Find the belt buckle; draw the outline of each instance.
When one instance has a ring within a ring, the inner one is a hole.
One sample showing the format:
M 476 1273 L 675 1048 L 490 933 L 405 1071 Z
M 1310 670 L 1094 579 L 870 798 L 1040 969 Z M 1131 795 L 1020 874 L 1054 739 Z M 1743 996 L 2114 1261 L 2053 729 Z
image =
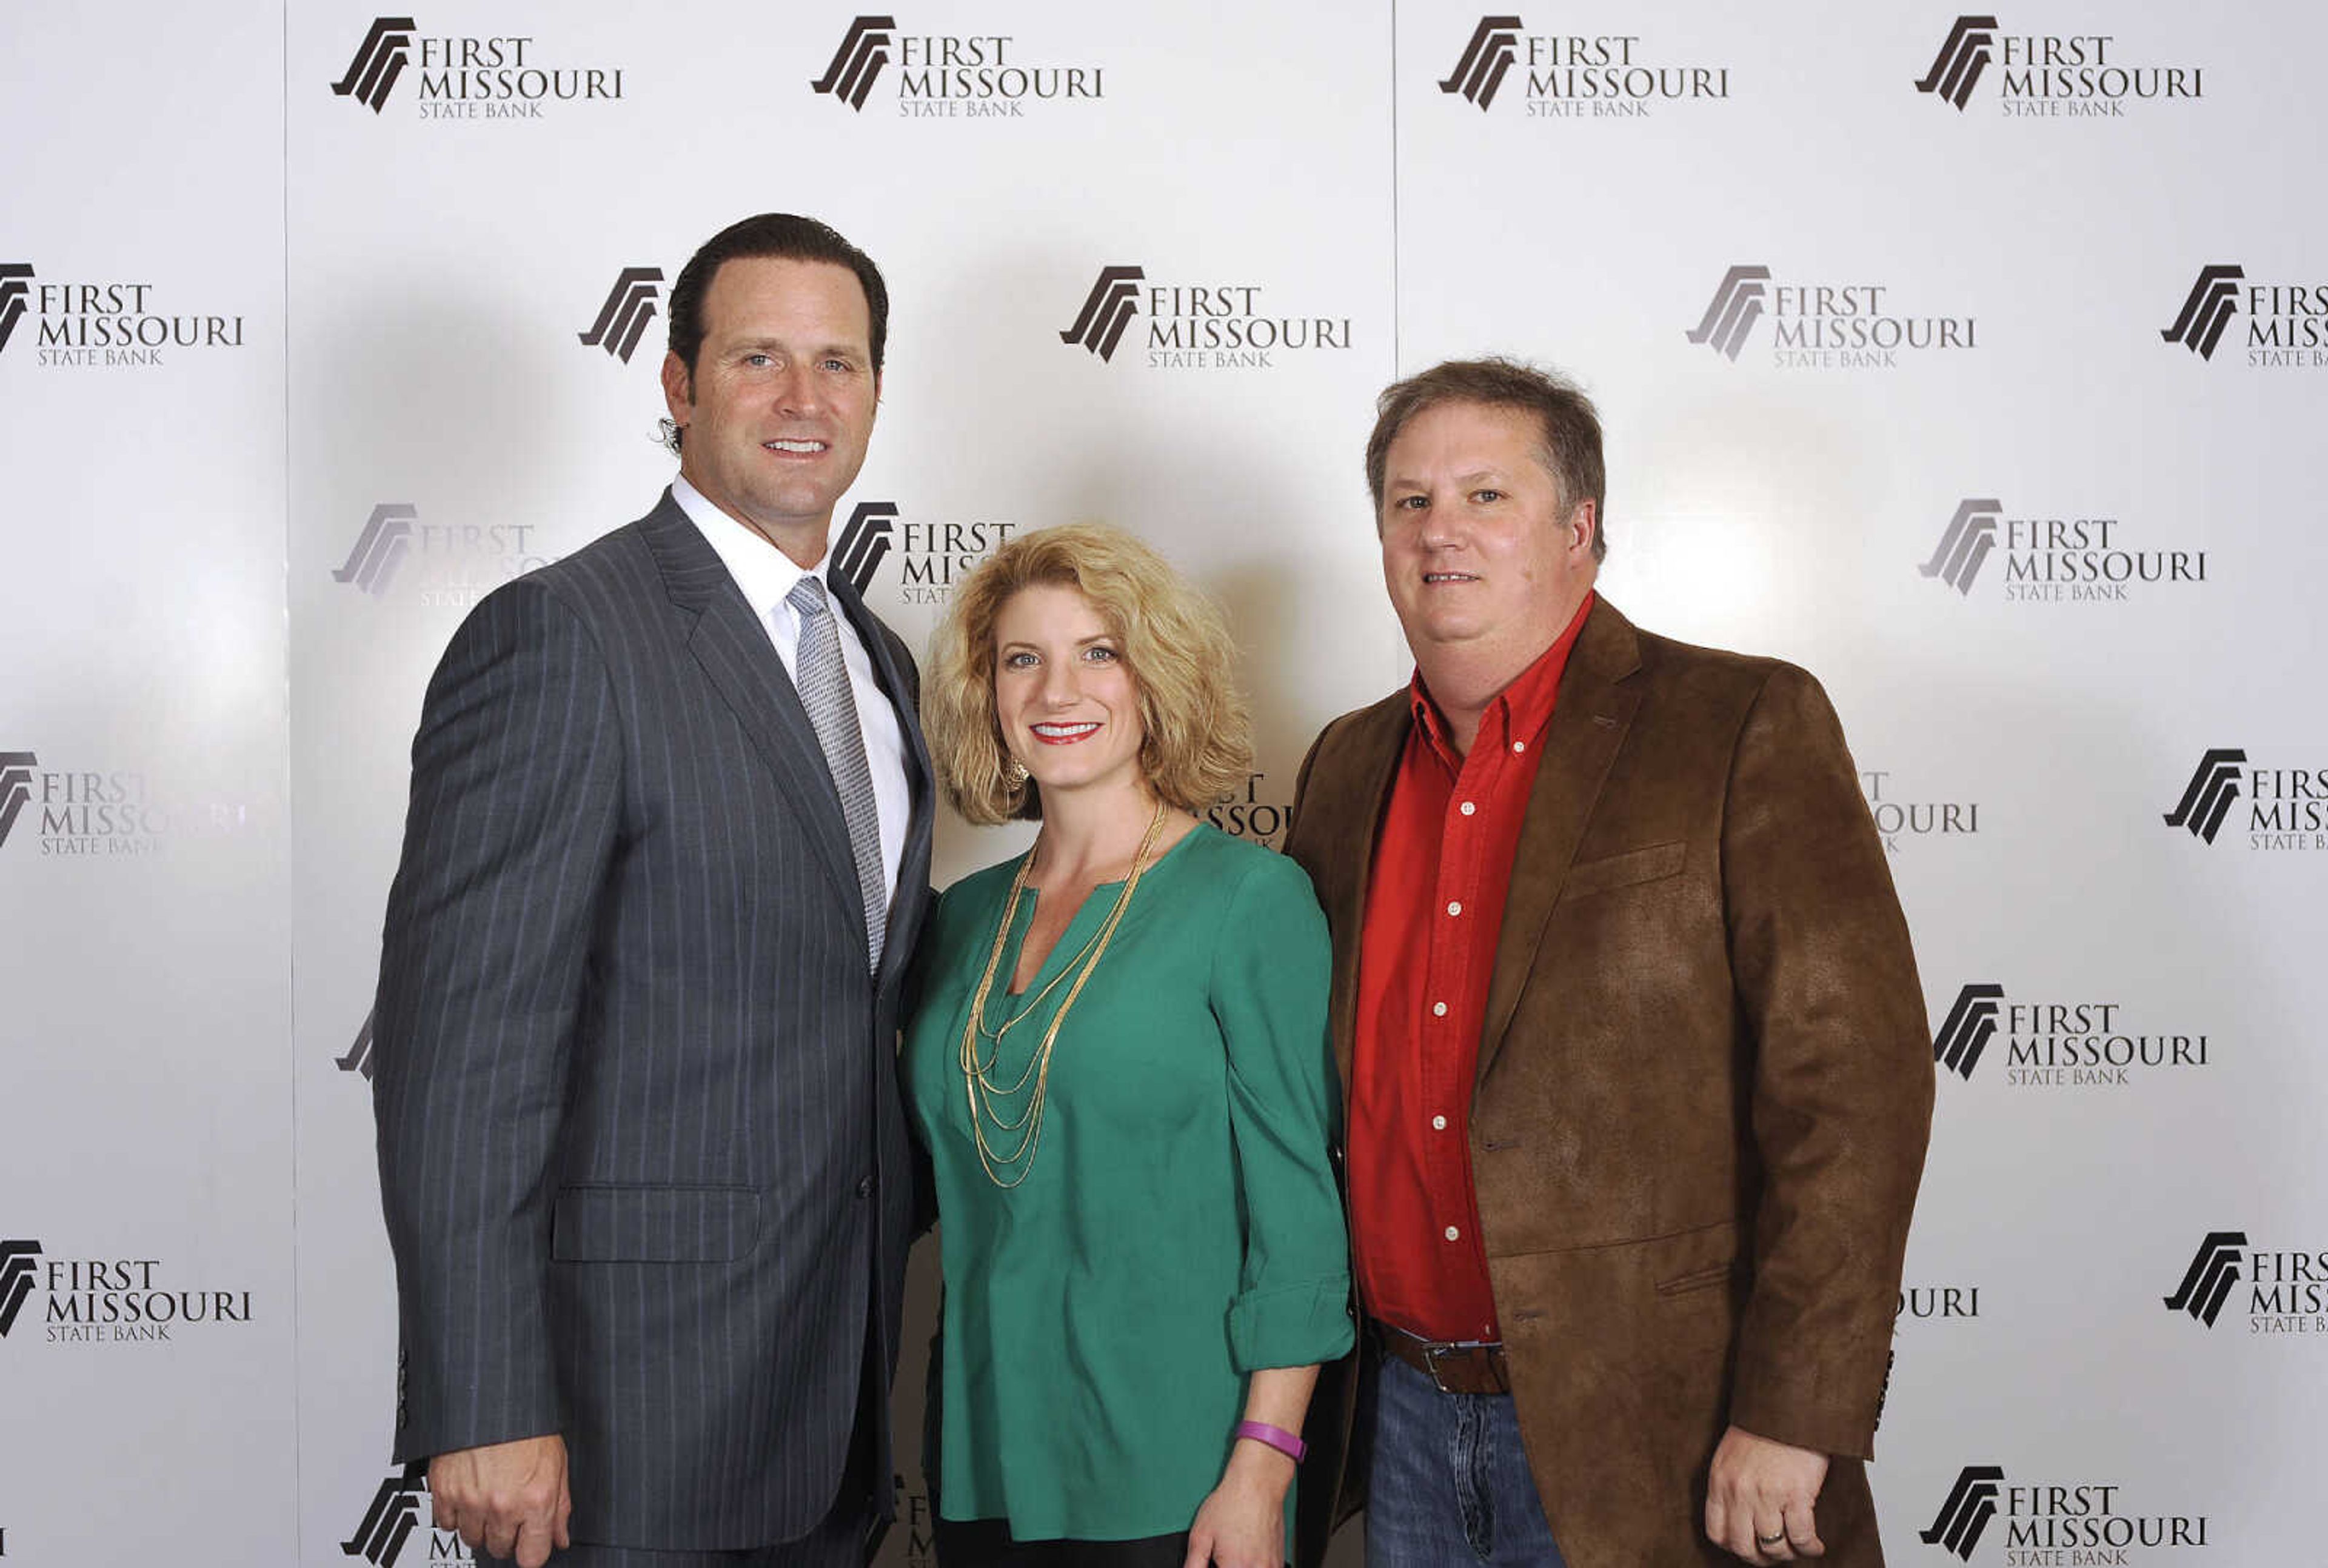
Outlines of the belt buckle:
M 1447 1343 L 1429 1343 L 1422 1347 L 1434 1385 L 1440 1392 L 1450 1394 L 1464 1393 L 1468 1390 L 1449 1387 L 1441 1372 L 1441 1362 L 1456 1357 L 1467 1357 L 1477 1352 L 1479 1347 L 1477 1343 L 1450 1342 Z

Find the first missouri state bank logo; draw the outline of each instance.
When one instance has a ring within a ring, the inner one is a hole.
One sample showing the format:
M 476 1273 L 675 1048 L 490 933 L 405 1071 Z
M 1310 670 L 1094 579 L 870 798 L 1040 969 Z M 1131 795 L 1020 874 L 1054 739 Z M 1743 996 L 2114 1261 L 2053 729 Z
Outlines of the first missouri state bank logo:
M 1969 1081 L 1995 1033 L 2004 988 L 1995 983 L 1978 982 L 1964 985 L 1934 1040 L 1935 1062 L 1940 1066 Z
M 1687 101 L 1726 100 L 1730 95 L 1727 66 L 1672 63 L 1638 33 L 1592 32 L 1588 23 L 1566 17 L 1558 33 L 1528 33 L 1519 14 L 1481 15 L 1448 76 L 1436 81 L 1441 93 L 1459 97 L 1485 114 L 1490 109 L 1516 68 L 1527 118 L 1648 117 L 1656 107 Z
M 663 275 L 659 268 L 628 267 L 619 272 L 589 330 L 577 335 L 583 346 L 601 348 L 607 355 L 627 364 L 649 324 L 655 318 Z
M 2248 1238 L 2244 1231 L 2211 1232 L 2203 1239 L 2176 1291 L 2162 1299 L 2169 1310 L 2182 1312 L 2209 1328 L 2213 1327 L 2233 1286 L 2239 1282 L 2243 1251 L 2248 1246 Z
M 352 1536 L 339 1544 L 343 1555 L 360 1559 L 379 1568 L 397 1568 L 409 1538 L 421 1526 L 421 1512 L 429 1496 L 426 1475 L 417 1463 L 400 1473 L 390 1475 L 380 1482 Z M 449 1560 L 450 1554 L 434 1530 L 432 1512 L 430 1561 Z
M 1920 1532 L 1920 1538 L 1929 1545 L 1938 1545 L 1967 1562 L 1996 1512 L 2000 1488 L 2004 1473 L 2000 1466 L 1965 1466 L 1930 1526 Z
M 1987 980 L 1962 984 L 1933 1038 L 1934 1061 L 1941 1072 L 1970 1083 L 1985 1059 L 2004 1058 L 2004 1084 L 2010 1088 L 2124 1087 L 2151 1070 L 2208 1067 L 2211 1043 L 2208 1032 L 2155 1032 L 2124 1001 L 2072 992 L 2063 999 L 2033 1000 L 2020 991 L 2009 999 L 2004 985 Z M 2002 1051 L 1991 1050 L 2002 1035 Z
M 37 765 L 37 754 L 28 751 L 19 752 L 0 752 L 0 847 L 5 847 L 23 811 L 32 799 L 34 768 Z
M 1243 786 L 1219 797 L 1206 805 L 1205 815 L 1211 826 L 1233 837 L 1276 847 L 1281 846 L 1290 816 L 1291 803 L 1281 784 L 1271 786 L 1266 772 L 1248 771 Z
M 1508 71 L 1516 62 L 1518 34 L 1524 23 L 1517 15 L 1492 15 L 1480 18 L 1451 74 L 1438 84 L 1441 92 L 1457 93 L 1483 111 L 1490 108 Z
M 2248 758 L 2244 748 L 2211 748 L 2205 752 L 2174 810 L 2163 817 L 2166 826 L 2182 828 L 2205 843 L 2212 844 L 2232 804 L 2239 797 L 2241 769 Z
M 33 268 L 27 263 L 0 263 L 0 352 L 4 352 L 18 323 L 27 313 L 31 293 L 30 281 L 34 277 Z
M 2248 1337 L 2298 1336 L 2315 1340 L 2328 1337 L 2328 1250 L 2254 1244 L 2246 1230 L 2223 1229 L 2205 1233 L 2189 1261 L 2173 1292 L 2159 1298 L 2167 1311 L 2187 1318 L 2205 1329 L 2215 1329 L 2226 1310 L 2245 1318 Z
M 333 571 L 333 581 L 352 585 L 372 597 L 379 597 L 386 594 L 410 547 L 418 509 L 408 503 L 380 503 L 373 507 L 344 564 Z
M 1705 345 L 1734 362 L 1763 311 L 1771 273 L 1767 265 L 1733 265 L 1724 275 L 1697 326 L 1685 334 L 1691 343 Z
M 2124 1484 L 2087 1479 L 2015 1482 L 2000 1464 L 1964 1465 L 1930 1524 L 1917 1533 L 1920 1541 L 1968 1563 L 2000 1519 L 2007 1563 L 2124 1563 L 2129 1548 L 2206 1548 L 2210 1520 L 2204 1514 L 2145 1512 L 2129 1498 Z
M 2248 803 L 2243 820 L 2250 850 L 2313 851 L 2328 850 L 2328 768 L 2251 765 L 2248 750 L 2241 747 L 2210 747 L 2202 755 L 2173 811 L 2162 814 L 2163 822 L 2211 846 L 2240 800 Z
M 1997 67 L 1996 104 L 2004 117 L 2020 118 L 2125 117 L 2129 105 L 2204 98 L 2204 70 L 2200 66 L 2127 63 L 2114 34 L 2010 33 L 2004 31 L 1995 14 L 1957 15 L 1916 89 L 1964 112 L 1992 63 Z
M 1929 578 L 1936 577 L 1960 594 L 1968 594 L 1984 561 L 1995 547 L 1997 521 L 2002 513 L 2001 502 L 1992 499 L 1967 498 L 1961 501 L 1931 558 L 1919 568 L 1920 574 Z
M 0 1241 L 0 1338 L 6 1338 L 34 1286 L 41 1244 L 35 1240 L 21 1238 Z
M 889 502 L 859 502 L 842 530 L 835 546 L 833 570 L 839 572 L 861 598 L 870 588 L 876 570 L 891 549 L 898 508 Z
M 175 311 L 169 286 L 148 280 L 127 280 L 118 273 L 67 280 L 42 277 L 30 261 L 0 261 L 0 353 L 5 353 L 13 339 L 33 343 L 33 363 L 48 368 L 150 367 L 183 361 L 182 352 L 243 349 L 245 319 L 241 315 Z
M 389 599 L 392 589 L 429 606 L 466 607 L 474 605 L 494 587 L 550 562 L 531 540 L 539 525 L 527 523 L 462 524 L 426 521 L 416 505 L 402 502 L 376 503 L 371 510 L 343 564 L 332 571 L 333 581 L 355 587 L 374 600 Z M 417 569 L 405 570 L 408 559 L 418 559 Z
M 958 581 L 1011 537 L 1019 525 L 1014 521 L 994 519 L 932 518 L 920 513 L 904 514 L 895 501 L 871 500 L 858 502 L 838 533 L 833 548 L 833 570 L 863 597 L 870 597 L 882 566 L 894 559 L 898 568 L 893 602 L 906 605 L 941 605 L 946 603 Z
M 376 1010 L 367 1012 L 348 1050 L 344 1055 L 334 1057 L 334 1064 L 340 1071 L 358 1074 L 368 1082 L 375 1074 L 374 1054 Z
M 1765 314 L 1772 317 L 1771 364 L 1785 369 L 1894 369 L 1902 354 L 1976 349 L 1976 321 L 1973 316 L 1901 311 L 1892 301 L 1891 285 L 1863 280 L 1781 284 L 1769 266 L 1758 263 L 1730 266 L 1686 340 L 1735 363 Z
M 2211 263 L 2201 267 L 2172 323 L 2158 331 L 2163 342 L 2182 346 L 2202 361 L 2212 362 L 2227 333 L 2246 349 L 2245 364 L 2251 369 L 2328 369 L 2328 283 L 2254 281 L 2239 263 Z
M 1071 324 L 1056 334 L 1063 344 L 1082 348 L 1103 362 L 1112 362 L 1136 320 L 1144 318 L 1144 331 L 1137 334 L 1149 369 L 1267 369 L 1278 366 L 1281 354 L 1347 351 L 1353 347 L 1353 318 L 1347 315 L 1296 314 L 1280 309 L 1265 286 L 1253 283 L 1187 284 L 1154 281 L 1142 265 L 1113 264 L 1102 267 Z
M 375 16 L 339 79 L 330 84 L 332 92 L 381 116 L 408 68 L 418 77 L 417 117 L 433 120 L 540 119 L 548 106 L 624 99 L 624 70 L 613 67 L 570 67 L 551 62 L 540 51 L 539 37 L 515 34 L 422 35 L 413 15 Z
M 1139 290 L 1136 285 L 1145 278 L 1144 269 L 1138 266 L 1103 266 L 1073 324 L 1059 333 L 1062 343 L 1082 346 L 1104 361 L 1112 361 L 1122 336 L 1138 310 Z
M 37 1238 L 0 1239 L 0 1339 L 61 1345 L 147 1346 L 178 1343 L 189 1330 L 196 1337 L 217 1330 L 238 1331 L 254 1323 L 253 1293 L 249 1290 L 192 1289 L 176 1285 L 170 1264 L 159 1258 L 87 1257 L 77 1250 L 52 1254 Z
M 1920 92 L 1935 93 L 1961 111 L 1966 106 L 1973 89 L 1993 57 L 1993 47 L 1998 24 L 1994 15 L 1962 15 L 1957 18 L 1926 76 L 1914 84 Z
M 180 839 L 222 837 L 240 832 L 250 824 L 247 804 L 228 799 L 207 799 L 155 784 L 141 767 L 60 766 L 54 755 L 29 748 L 0 751 L 0 850 L 9 858 L 21 853 L 55 859 L 115 859 L 160 854 L 168 843 Z
M 896 112 L 905 118 L 1024 117 L 1028 105 L 1072 99 L 1097 100 L 1105 97 L 1105 69 L 1102 65 L 1029 63 L 1016 35 L 990 33 L 904 33 L 893 14 L 860 14 L 853 17 L 820 77 L 810 82 L 811 89 L 860 114 L 887 68 L 895 62 Z
M 1935 800 L 1918 790 L 1900 786 L 1892 769 L 1860 769 L 1859 777 L 1870 814 L 1889 854 L 1901 854 L 1908 845 L 1978 834 L 1980 805 L 1977 802 L 1964 800 Z
M 2175 320 L 2160 333 L 2164 341 L 2181 344 L 2205 360 L 2211 360 L 2223 334 L 2238 310 L 2238 282 L 2245 277 L 2244 268 L 2236 265 L 2215 264 L 2202 267 Z
M 853 19 L 822 77 L 811 84 L 817 94 L 833 96 L 860 113 L 868 92 L 891 57 L 890 48 L 897 24 L 891 15 L 860 15 Z
M 2001 596 L 2006 603 L 2066 604 L 2130 601 L 2137 596 L 2207 582 L 2208 550 L 2143 548 L 2137 525 L 2087 509 L 2008 508 L 1995 497 L 1967 497 L 1959 501 L 1930 556 L 1917 568 L 1920 575 L 1968 597 L 1993 552 L 2002 552 L 2003 570 L 1987 573 L 1992 585 L 2001 577 Z
M 418 27 L 412 17 L 376 17 L 341 80 L 331 85 L 336 96 L 352 97 L 378 114 L 384 108 L 390 94 L 405 70 L 409 58 L 411 39 Z

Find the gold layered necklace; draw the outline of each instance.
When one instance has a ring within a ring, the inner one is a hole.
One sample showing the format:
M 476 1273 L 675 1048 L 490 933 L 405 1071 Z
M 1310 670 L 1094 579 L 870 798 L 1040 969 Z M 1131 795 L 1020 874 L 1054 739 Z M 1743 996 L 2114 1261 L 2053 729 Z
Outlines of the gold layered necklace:
M 973 995 L 960 1048 L 974 1142 L 985 1174 L 998 1188 L 1013 1188 L 1030 1173 L 1041 1132 L 1052 1056 L 1062 1025 L 1102 958 L 1137 888 L 1165 823 L 1166 805 L 1159 800 L 1123 886 L 1099 932 L 1070 962 L 1023 1008 L 990 1031 L 984 1024 L 987 1004 L 1035 859 L 1031 848 L 1018 869 L 983 971 Z M 1012 1029 L 1035 1013 L 1047 997 L 1072 976 L 1072 983 L 1023 1070 L 1007 1084 L 1000 1069 L 1003 1040 Z M 1013 1118 L 1007 1105 L 1032 1082 L 1025 1105 Z M 981 1050 L 981 1041 L 991 1041 L 991 1056 Z

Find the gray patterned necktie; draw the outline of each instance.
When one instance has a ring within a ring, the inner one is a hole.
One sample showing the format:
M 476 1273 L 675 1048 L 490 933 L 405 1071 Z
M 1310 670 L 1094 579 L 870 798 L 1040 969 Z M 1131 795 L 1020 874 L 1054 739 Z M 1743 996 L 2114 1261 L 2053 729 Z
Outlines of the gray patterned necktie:
M 842 808 L 857 870 L 873 969 L 878 970 L 886 935 L 887 897 L 877 800 L 836 624 L 822 581 L 811 574 L 801 578 L 785 600 L 800 618 L 795 684 L 823 752 Z

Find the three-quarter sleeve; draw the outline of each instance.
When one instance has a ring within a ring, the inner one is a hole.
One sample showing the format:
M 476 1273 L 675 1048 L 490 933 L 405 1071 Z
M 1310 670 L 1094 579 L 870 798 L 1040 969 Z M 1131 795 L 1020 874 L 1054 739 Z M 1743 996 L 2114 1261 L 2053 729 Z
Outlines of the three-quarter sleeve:
M 1257 857 L 1232 896 L 1214 952 L 1210 1003 L 1226 1045 L 1230 1122 L 1244 1218 L 1240 1288 L 1229 1309 L 1227 1329 L 1233 1362 L 1238 1371 L 1311 1365 L 1340 1357 L 1354 1344 L 1347 1232 L 1328 1151 L 1337 1078 L 1326 1025 L 1331 945 L 1323 916 L 1306 874 L 1290 860 Z

